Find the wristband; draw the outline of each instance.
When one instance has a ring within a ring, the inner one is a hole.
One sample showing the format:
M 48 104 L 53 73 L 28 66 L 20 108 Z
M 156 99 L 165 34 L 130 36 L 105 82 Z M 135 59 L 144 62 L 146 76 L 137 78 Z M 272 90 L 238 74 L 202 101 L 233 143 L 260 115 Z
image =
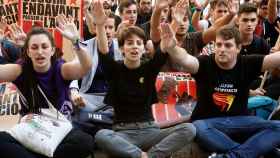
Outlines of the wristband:
M 73 48 L 77 50 L 78 50 L 82 49 L 80 47 L 80 39 L 76 39 L 73 43 Z

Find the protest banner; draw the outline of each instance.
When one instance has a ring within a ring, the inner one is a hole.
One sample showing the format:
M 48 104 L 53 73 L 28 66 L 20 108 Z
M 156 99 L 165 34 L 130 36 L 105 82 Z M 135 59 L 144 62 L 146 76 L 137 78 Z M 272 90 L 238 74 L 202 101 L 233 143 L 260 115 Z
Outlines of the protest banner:
M 166 95 L 166 103 L 160 103 L 162 102 L 157 103 L 152 106 L 152 110 L 155 121 L 159 126 L 163 128 L 175 125 L 176 124 L 188 121 L 192 113 L 192 112 L 196 105 L 197 100 L 196 95 L 196 85 L 195 81 L 190 74 L 181 72 L 160 72 L 156 80 L 156 84 L 157 94 L 164 85 L 168 77 L 173 79 L 175 85 L 167 87 L 168 88 L 163 91 L 167 90 Z
M 64 59 L 70 60 L 74 57 L 70 43 L 67 39 L 63 38 L 56 28 L 56 21 L 55 17 L 58 15 L 63 14 L 67 16 L 70 16 L 74 18 L 74 22 L 79 30 L 82 38 L 83 22 L 82 14 L 83 2 L 82 0 L 19 0 L 19 22 L 25 32 L 29 31 L 33 26 L 41 26 L 48 29 L 49 31 L 53 33 L 57 47 L 62 49 Z
M 20 106 L 19 99 L 19 93 L 18 93 L 15 85 L 11 83 L 5 82 L 4 83 L 0 83 L 0 131 L 2 131 L 14 126 L 18 121 L 19 119 Z
M 0 16 L 2 16 L 6 18 L 8 24 L 10 24 L 17 23 L 18 19 L 18 0 L 0 0 Z

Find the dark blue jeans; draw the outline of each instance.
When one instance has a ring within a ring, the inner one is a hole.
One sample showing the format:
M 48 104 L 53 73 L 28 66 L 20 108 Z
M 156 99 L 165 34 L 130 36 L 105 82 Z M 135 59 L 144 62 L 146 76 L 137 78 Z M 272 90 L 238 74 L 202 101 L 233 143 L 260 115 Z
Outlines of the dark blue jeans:
M 252 116 L 235 116 L 233 117 L 226 117 L 214 118 L 202 120 L 198 120 L 193 123 L 197 130 L 196 141 L 202 146 L 206 149 L 212 152 L 217 152 L 226 153 L 232 158 L 242 157 L 243 158 L 256 158 L 267 153 L 271 151 L 280 144 L 280 121 L 275 121 L 265 120 L 258 117 Z

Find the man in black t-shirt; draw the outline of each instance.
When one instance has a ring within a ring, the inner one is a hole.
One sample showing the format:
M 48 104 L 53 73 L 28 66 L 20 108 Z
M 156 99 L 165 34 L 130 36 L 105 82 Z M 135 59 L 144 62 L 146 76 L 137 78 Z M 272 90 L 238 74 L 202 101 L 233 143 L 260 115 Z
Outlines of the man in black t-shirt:
M 247 102 L 249 91 L 249 83 L 258 77 L 260 73 L 268 69 L 280 66 L 280 51 L 269 55 L 259 55 L 243 56 L 239 54 L 241 47 L 241 41 L 239 32 L 236 28 L 228 27 L 223 27 L 217 32 L 215 44 L 216 48 L 215 53 L 209 56 L 200 56 L 196 58 L 186 53 L 179 53 L 175 52 L 172 56 L 173 60 L 182 65 L 186 71 L 191 72 L 196 79 L 198 103 L 193 113 L 191 118 L 197 129 L 197 135 L 196 139 L 198 143 L 207 149 L 212 152 L 220 152 L 226 154 L 219 154 L 211 157 L 218 158 L 230 158 L 245 157 L 256 158 L 274 149 L 274 147 L 280 145 L 280 122 L 276 122 L 264 120 L 255 116 L 248 116 Z
M 261 37 L 257 36 L 254 32 L 256 28 L 258 22 L 257 9 L 255 5 L 248 3 L 246 3 L 241 5 L 239 10 L 238 13 L 237 22 L 241 38 L 242 48 L 240 52 L 240 54 L 245 55 L 258 54 L 262 54 L 264 55 L 269 54 L 270 48 L 269 44 Z

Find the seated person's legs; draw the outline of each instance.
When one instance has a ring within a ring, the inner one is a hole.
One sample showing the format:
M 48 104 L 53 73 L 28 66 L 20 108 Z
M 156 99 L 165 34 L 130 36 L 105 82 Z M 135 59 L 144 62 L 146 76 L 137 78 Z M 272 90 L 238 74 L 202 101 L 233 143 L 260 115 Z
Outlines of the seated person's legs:
M 212 119 L 198 120 L 194 122 L 193 123 L 196 128 L 196 139 L 197 143 L 205 149 L 209 150 L 211 152 L 224 152 L 229 150 L 239 145 L 240 144 L 234 141 L 223 131 L 220 129 L 225 129 L 228 125 L 225 120 L 225 118 L 214 118 Z
M 104 129 L 99 131 L 98 131 L 95 136 L 95 140 L 98 146 L 99 147 L 113 156 L 125 157 L 140 158 L 142 152 L 140 148 L 139 148 L 135 145 L 131 143 L 128 136 L 124 134 L 121 134 L 112 130 Z M 130 131 L 133 132 L 133 130 Z
M 94 147 L 94 142 L 93 137 L 85 133 L 80 130 L 76 129 L 72 129 L 72 130 L 64 139 L 57 148 L 54 154 L 54 158 L 85 158 L 91 154 L 92 154 Z
M 192 124 L 188 123 L 184 123 L 176 126 L 161 130 L 161 132 L 155 139 L 156 141 L 156 139 L 160 142 L 159 143 L 155 145 L 148 151 L 148 155 L 152 157 L 165 157 L 169 156 L 173 153 L 179 150 L 191 142 L 195 136 L 196 132 L 196 131 L 195 127 Z
M 6 158 L 47 158 L 43 156 L 40 156 L 28 150 L 12 137 L 12 136 L 5 132 L 0 132 L 0 149 L 1 157 Z

